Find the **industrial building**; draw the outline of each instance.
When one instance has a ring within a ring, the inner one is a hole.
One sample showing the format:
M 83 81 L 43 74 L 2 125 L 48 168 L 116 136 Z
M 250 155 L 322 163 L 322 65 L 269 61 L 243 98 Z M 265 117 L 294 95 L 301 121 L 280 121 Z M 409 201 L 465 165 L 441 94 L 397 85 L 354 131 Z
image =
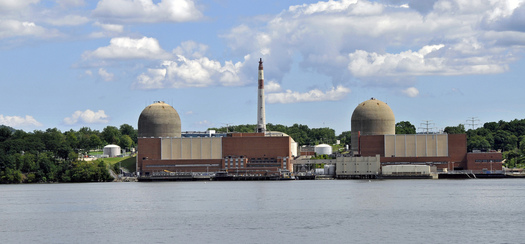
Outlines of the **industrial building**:
M 225 172 L 230 175 L 243 176 L 279 176 L 292 172 L 292 162 L 297 153 L 297 143 L 289 136 L 280 132 L 266 131 L 264 103 L 264 79 L 262 59 L 259 61 L 258 84 L 257 126 L 255 133 L 235 133 L 217 134 L 213 132 L 181 132 L 181 121 L 177 111 L 171 106 L 162 101 L 158 101 L 146 107 L 139 116 L 138 127 L 138 140 L 137 171 L 140 177 L 177 176 L 192 174 L 208 175 L 217 172 Z
M 182 132 L 180 116 L 173 107 L 161 101 L 154 102 L 143 110 L 138 119 L 138 143 L 137 172 L 140 177 L 168 177 L 184 175 L 207 175 L 217 173 L 228 176 L 253 177 L 281 176 L 294 171 L 298 173 L 317 171 L 340 178 L 414 177 L 425 177 L 438 173 L 447 173 L 457 171 L 469 171 L 473 173 L 494 173 L 502 170 L 502 156 L 500 152 L 475 152 L 467 153 L 467 139 L 465 134 L 423 134 L 395 135 L 395 116 L 388 104 L 374 98 L 360 103 L 353 112 L 351 119 L 351 148 L 349 153 L 340 155 L 333 159 L 324 159 L 319 161 L 308 159 L 313 155 L 332 155 L 332 146 L 323 144 L 312 147 L 299 146 L 291 137 L 281 132 L 266 131 L 266 125 L 264 99 L 264 72 L 261 58 L 258 69 L 258 87 L 257 124 L 253 133 L 215 133 L 215 131 L 199 132 Z M 300 154 L 302 159 L 296 160 Z
M 393 112 L 387 104 L 373 98 L 358 105 L 352 115 L 352 148 L 352 153 L 356 160 L 367 161 L 359 158 L 378 157 L 382 168 L 381 174 L 406 176 L 412 174 L 419 175 L 430 171 L 448 173 L 456 171 L 462 172 L 468 171 L 474 174 L 484 174 L 502 171 L 502 152 L 475 152 L 467 153 L 467 139 L 466 134 L 423 134 L 395 135 L 395 118 Z M 413 170 L 420 168 L 408 167 L 406 165 L 426 165 L 425 170 Z M 369 172 L 356 170 L 355 174 L 369 174 Z M 337 168 L 341 166 L 338 160 Z M 340 168 L 336 172 L 341 173 Z

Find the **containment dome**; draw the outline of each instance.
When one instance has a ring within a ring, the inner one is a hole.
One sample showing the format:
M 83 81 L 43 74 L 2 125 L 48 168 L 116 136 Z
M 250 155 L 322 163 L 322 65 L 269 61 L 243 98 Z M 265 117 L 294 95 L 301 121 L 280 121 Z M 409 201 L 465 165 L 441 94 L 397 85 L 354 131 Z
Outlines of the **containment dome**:
M 158 101 L 148 106 L 144 109 L 140 115 L 138 122 L 138 137 L 181 137 L 181 122 L 180 117 L 177 111 L 171 106 L 161 101 Z
M 352 115 L 351 122 L 351 143 L 353 152 L 359 151 L 358 134 L 365 135 L 378 135 L 395 134 L 395 117 L 393 112 L 387 104 L 372 97 L 371 99 L 361 103 L 356 107 Z

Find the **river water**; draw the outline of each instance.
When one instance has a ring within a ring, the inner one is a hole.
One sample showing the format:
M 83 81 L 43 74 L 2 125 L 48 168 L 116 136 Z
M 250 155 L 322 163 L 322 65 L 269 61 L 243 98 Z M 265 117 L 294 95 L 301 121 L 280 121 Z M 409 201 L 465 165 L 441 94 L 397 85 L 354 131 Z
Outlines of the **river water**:
M 525 243 L 525 179 L 472 179 L 467 180 L 347 180 L 231 182 L 174 182 L 128 183 L 40 184 L 0 185 L 0 243 L 242 243 L 515 243 Z

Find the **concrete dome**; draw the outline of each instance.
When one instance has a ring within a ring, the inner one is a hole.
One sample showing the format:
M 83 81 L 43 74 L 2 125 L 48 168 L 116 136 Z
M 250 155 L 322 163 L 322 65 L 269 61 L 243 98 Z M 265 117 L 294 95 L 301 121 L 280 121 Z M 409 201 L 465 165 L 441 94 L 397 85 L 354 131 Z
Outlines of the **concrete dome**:
M 351 122 L 351 139 L 352 151 L 356 152 L 359 149 L 358 144 L 358 132 L 362 135 L 376 135 L 395 134 L 395 117 L 390 107 L 385 103 L 374 98 L 361 103 L 356 107 L 352 115 Z
M 148 106 L 144 109 L 140 115 L 138 122 L 138 137 L 181 137 L 181 122 L 180 117 L 177 111 L 171 106 L 161 101 L 158 101 Z

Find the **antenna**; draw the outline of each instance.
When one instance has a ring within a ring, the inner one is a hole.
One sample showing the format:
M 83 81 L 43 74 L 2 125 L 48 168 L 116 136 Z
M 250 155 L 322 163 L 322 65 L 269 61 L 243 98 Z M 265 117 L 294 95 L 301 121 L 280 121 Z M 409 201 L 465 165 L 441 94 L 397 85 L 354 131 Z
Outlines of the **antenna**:
M 225 125 L 226 125 L 227 133 L 229 133 L 229 128 L 228 127 L 233 124 L 231 123 L 221 123 Z
M 472 127 L 473 131 L 477 125 L 478 126 L 480 123 L 479 124 L 480 120 L 476 117 L 469 117 L 469 119 L 467 119 L 467 122 L 469 122 L 468 125 L 469 125 Z M 476 123 L 477 122 L 479 123 Z
M 424 120 L 422 124 L 421 122 L 421 126 L 425 126 L 423 127 L 419 127 L 418 129 L 422 130 L 426 133 L 424 134 L 429 134 L 430 131 L 431 133 L 431 125 L 435 125 L 435 123 L 432 123 L 432 120 Z

